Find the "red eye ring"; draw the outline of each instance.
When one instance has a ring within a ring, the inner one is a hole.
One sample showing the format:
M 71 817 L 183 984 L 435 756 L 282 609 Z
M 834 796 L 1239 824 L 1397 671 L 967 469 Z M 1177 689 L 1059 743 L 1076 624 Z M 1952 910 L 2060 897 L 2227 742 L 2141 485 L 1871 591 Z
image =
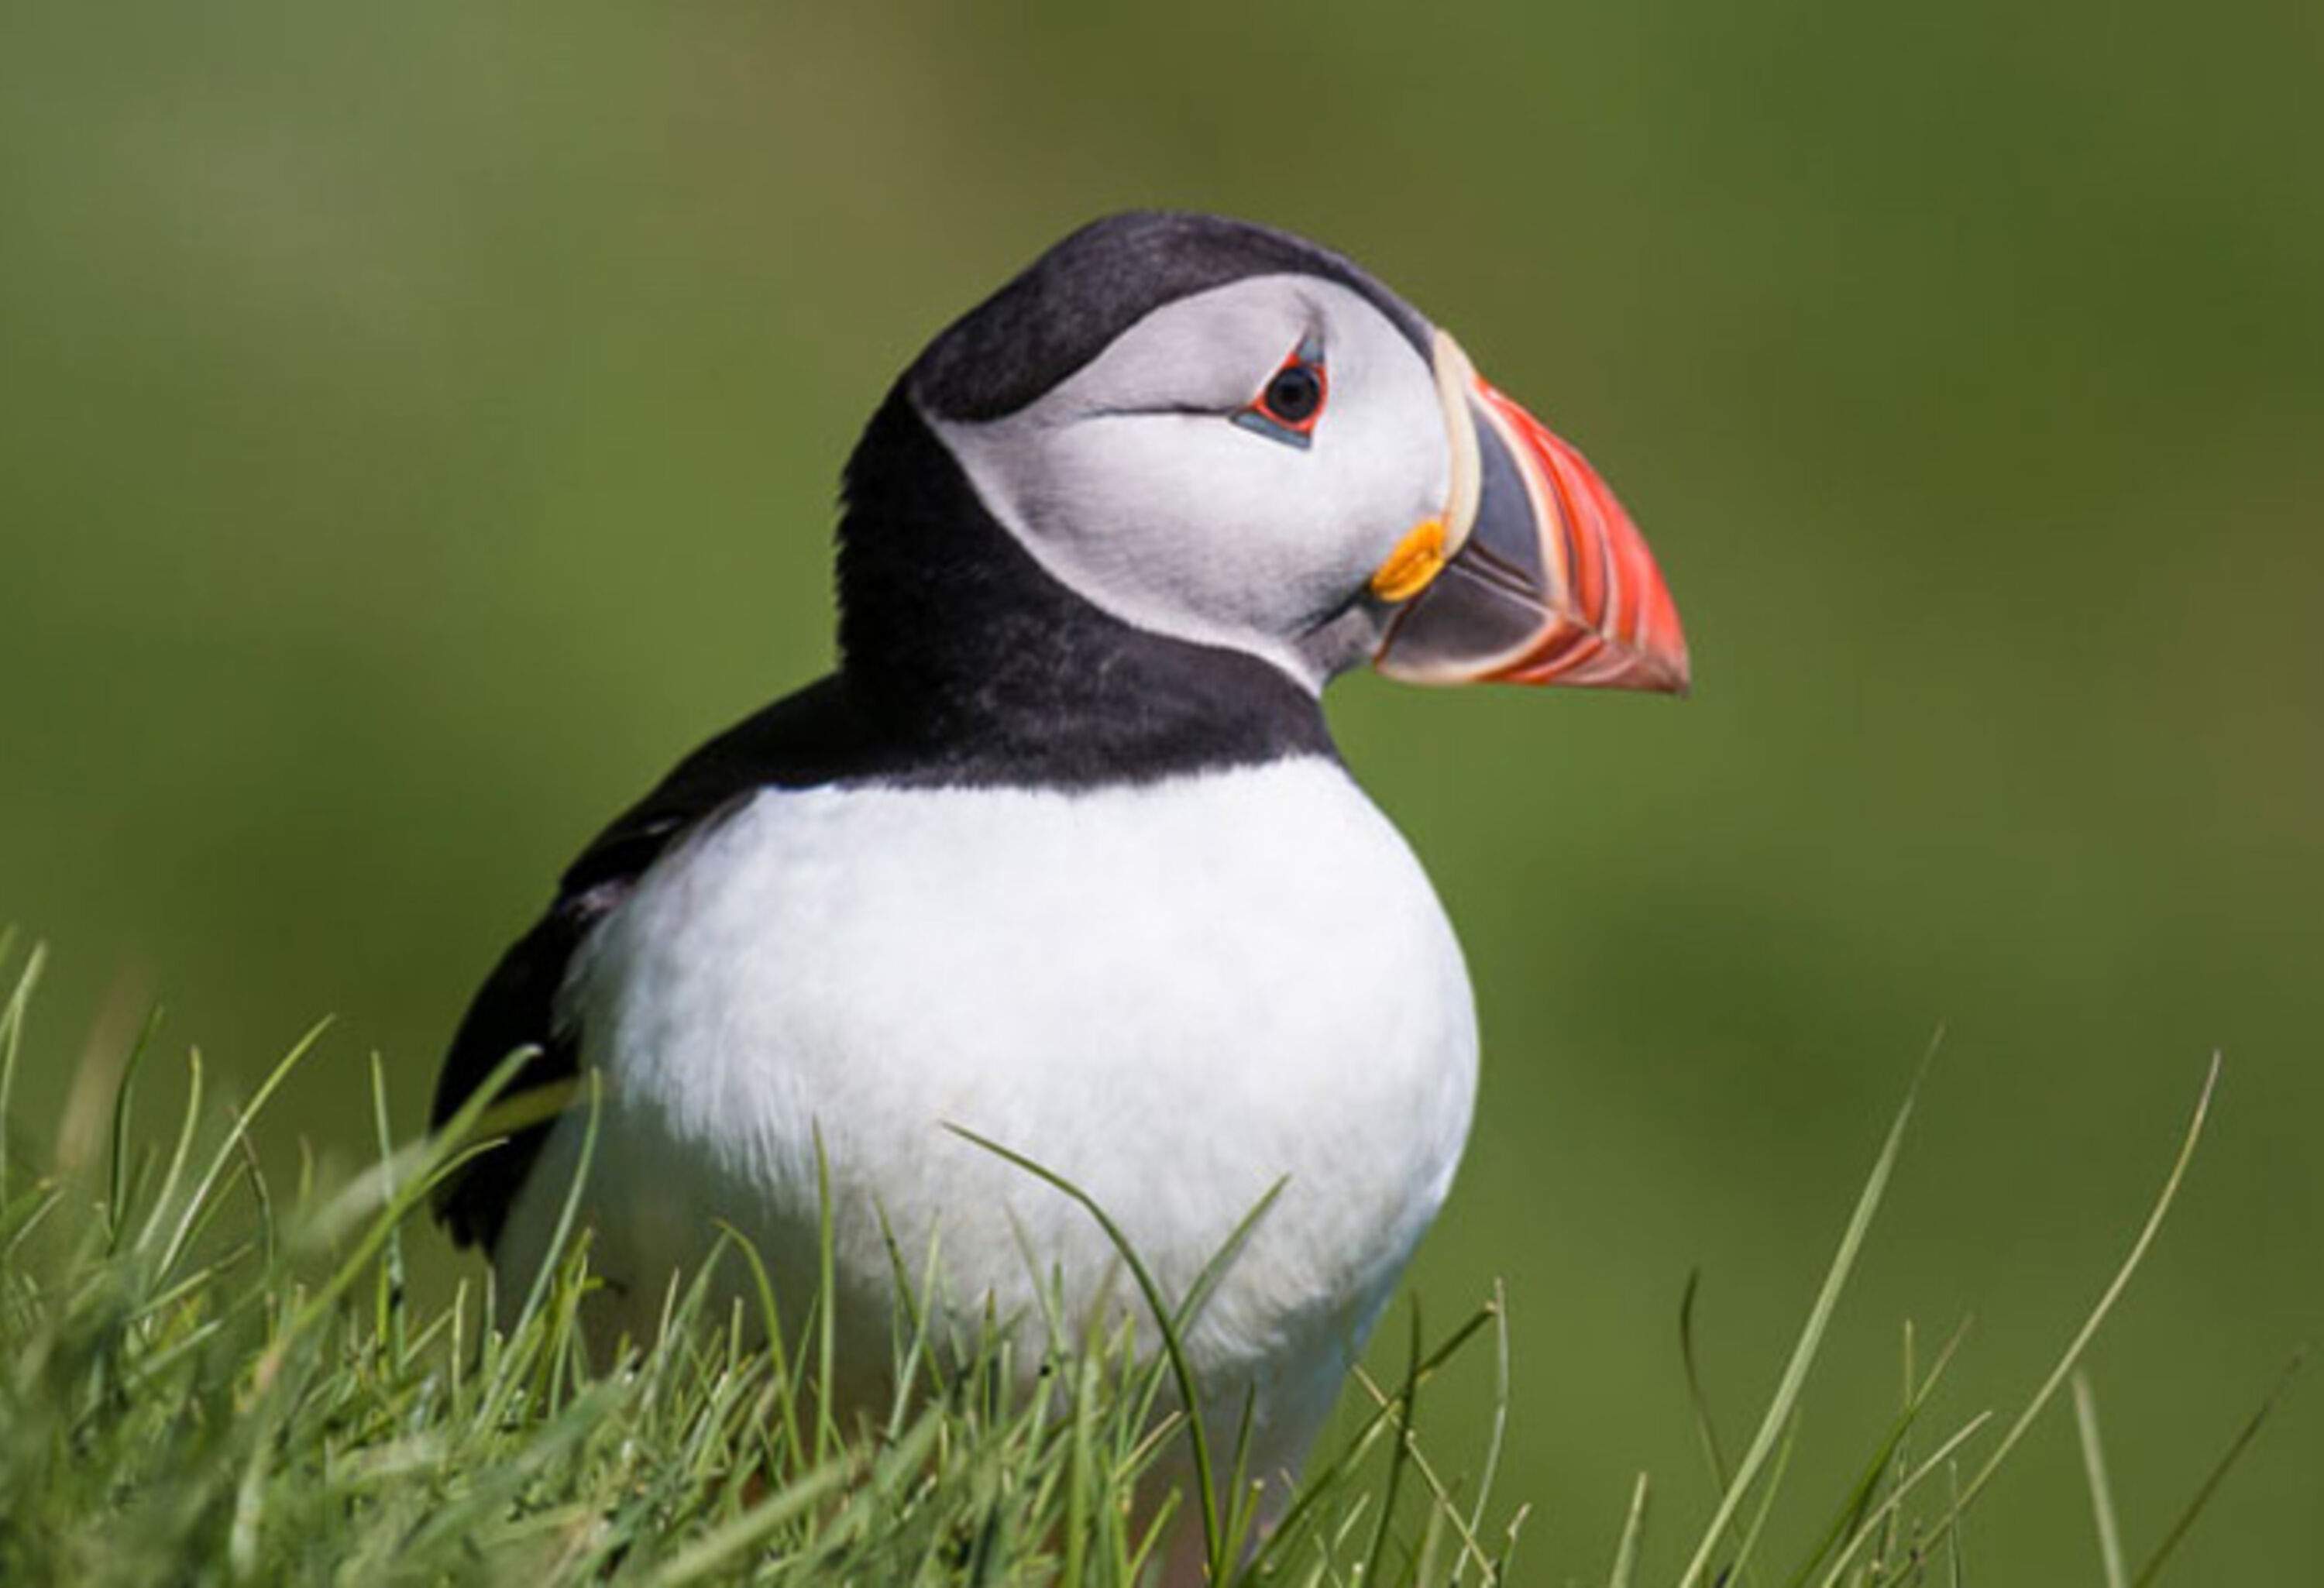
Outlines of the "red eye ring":
M 1292 444 L 1304 446 L 1310 439 L 1326 407 L 1330 386 L 1320 346 L 1311 337 L 1295 347 L 1268 379 L 1252 402 L 1239 417 L 1256 429 L 1262 429 Z

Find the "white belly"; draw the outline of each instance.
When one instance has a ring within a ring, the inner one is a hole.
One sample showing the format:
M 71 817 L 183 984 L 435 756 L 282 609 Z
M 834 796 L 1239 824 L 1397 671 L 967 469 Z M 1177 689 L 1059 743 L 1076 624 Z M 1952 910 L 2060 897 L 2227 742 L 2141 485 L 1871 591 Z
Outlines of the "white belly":
M 1200 1317 L 1188 1345 L 1205 1394 L 1235 1405 L 1255 1385 L 1258 1434 L 1279 1461 L 1296 1462 L 1399 1271 L 1447 1191 L 1470 1120 L 1477 1070 L 1473 1008 L 1458 946 L 1426 879 L 1400 837 L 1337 766 L 1306 759 L 1084 795 L 1006 789 L 767 791 L 656 866 L 583 951 L 567 992 L 608 1094 L 588 1196 L 598 1268 L 622 1288 L 616 1322 L 647 1335 L 670 1270 L 699 1260 L 715 1218 L 732 1222 L 757 1242 L 794 1320 L 816 1280 L 817 1133 L 830 1168 L 840 1282 L 858 1382 L 874 1382 L 888 1359 L 893 1286 L 881 1213 L 915 1274 L 936 1253 L 941 1305 L 969 1323 L 986 1310 L 1039 1318 L 1041 1288 L 1060 1277 L 1069 1325 L 1139 1310 L 1102 1232 L 1063 1194 L 944 1129 L 963 1125 L 1070 1178 L 1108 1209 L 1170 1297 L 1179 1296 L 1273 1184 L 1286 1183 Z M 520 1201 L 499 1253 L 507 1285 L 528 1281 L 571 1178 L 578 1122 L 566 1120 Z

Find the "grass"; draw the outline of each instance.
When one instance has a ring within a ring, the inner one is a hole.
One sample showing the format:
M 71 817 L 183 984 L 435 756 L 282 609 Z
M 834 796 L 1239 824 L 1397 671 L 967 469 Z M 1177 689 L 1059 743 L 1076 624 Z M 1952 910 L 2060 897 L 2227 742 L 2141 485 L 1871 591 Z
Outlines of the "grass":
M 1124 1248 L 1165 1345 L 1150 1361 L 1134 1356 L 1131 1334 L 1074 1340 L 1060 1323 L 951 1339 L 916 1305 L 896 1325 L 896 1399 L 884 1417 L 839 1427 L 813 1393 L 832 1356 L 830 1314 L 815 1308 L 798 1339 L 782 1338 L 763 1269 L 738 1238 L 724 1242 L 711 1266 L 741 1264 L 757 1305 L 714 1309 L 707 1269 L 667 1297 L 657 1339 L 600 1356 L 576 1324 L 589 1279 L 586 1231 L 576 1227 L 504 1332 L 480 1282 L 430 1308 L 408 1294 L 404 1245 L 435 1182 L 511 1122 L 485 1094 L 438 1137 L 400 1144 L 373 1066 L 376 1161 L 346 1185 L 271 1184 L 253 1141 L 319 1031 L 289 1053 L 241 1109 L 211 1109 L 193 1054 L 172 1129 L 149 1140 L 134 1108 L 153 1058 L 144 1043 L 116 1085 L 101 1164 L 41 1173 L 9 1108 L 41 954 L 18 964 L 0 1032 L 0 1580 L 86 1583 L 581 1582 L 1130 1584 L 1156 1556 L 1163 1531 L 1194 1507 L 1216 1580 L 1251 1584 L 1517 1583 L 1524 1509 L 1494 1491 L 1508 1416 L 1508 1343 L 1498 1295 L 1434 1341 L 1413 1308 L 1399 1377 L 1356 1374 L 1351 1433 L 1316 1457 L 1284 1524 L 1255 1539 L 1240 1438 L 1156 1410 L 1200 1401 L 1176 1339 L 1240 1235 L 1187 1297 L 1167 1297 Z M 1960 1542 L 1964 1522 L 2035 1422 L 2071 1381 L 2098 1535 L 2091 1581 L 2114 1588 L 2153 1583 L 2282 1394 L 2279 1384 L 2134 1573 L 2108 1495 L 2096 1403 L 2077 1365 L 2152 1244 L 2193 1158 L 2218 1076 L 2216 1063 L 2148 1217 L 2056 1367 L 2006 1419 L 1983 1410 L 1925 1428 L 1960 1336 L 1922 1362 L 1908 1328 L 1899 1409 L 1799 1557 L 1779 1564 L 1764 1553 L 1771 1515 L 1815 1504 L 1786 1488 L 1803 1392 L 1899 1157 L 1913 1104 L 1909 1095 L 1868 1176 L 1771 1400 L 1731 1470 L 1694 1372 L 1691 1298 L 1682 1309 L 1682 1356 L 1720 1500 L 1692 1525 L 1676 1583 L 1841 1588 L 1974 1583 Z M 1502 1390 L 1481 1445 L 1453 1465 L 1413 1432 L 1426 1387 L 1459 1358 L 1481 1354 Z M 1634 1588 L 1655 1518 L 1646 1475 L 1637 1476 L 1605 1583 Z M 1139 1492 L 1159 1452 L 1190 1440 L 1194 1493 Z M 1041 1392 L 1020 1394 L 1022 1353 L 1039 1353 Z M 1032 1164 L 1076 1199 L 1111 1233 L 1104 1210 Z

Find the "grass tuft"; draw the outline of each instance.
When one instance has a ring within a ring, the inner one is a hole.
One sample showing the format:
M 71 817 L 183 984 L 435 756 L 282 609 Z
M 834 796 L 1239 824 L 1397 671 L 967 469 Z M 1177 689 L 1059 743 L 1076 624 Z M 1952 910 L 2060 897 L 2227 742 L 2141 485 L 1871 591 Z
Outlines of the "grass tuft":
M 1511 1411 L 1508 1305 L 1501 1292 L 1432 1341 L 1414 1304 L 1395 1379 L 1358 1372 L 1344 1437 L 1317 1453 L 1282 1522 L 1256 1537 L 1243 1428 L 1205 1428 L 1203 1390 L 1178 1340 L 1280 1187 L 1269 1193 L 1185 1296 L 1167 1296 L 1122 1241 L 1161 1349 L 1140 1354 L 1134 1328 L 1076 1340 L 1053 1304 L 1046 1327 L 952 1337 L 914 1293 L 908 1254 L 889 1244 L 905 1305 L 895 1323 L 895 1398 L 879 1419 L 843 1427 L 816 1390 L 833 1371 L 832 1308 L 809 1305 L 799 1339 L 782 1338 L 773 1283 L 747 1241 L 726 1230 L 704 1270 L 668 1291 L 655 1339 L 606 1352 L 577 1322 L 593 1280 L 577 1194 L 564 1205 L 561 1246 L 501 1330 L 487 1279 L 431 1305 L 411 1295 L 405 1245 L 433 1187 L 502 1133 L 540 1117 L 540 1100 L 498 1101 L 526 1056 L 514 1054 L 442 1133 L 399 1139 L 376 1059 L 367 1075 L 374 1162 L 339 1186 L 318 1186 L 310 1159 L 288 1189 L 269 1185 L 256 1145 L 267 1108 L 310 1058 L 326 1028 L 309 1030 L 241 1106 L 210 1101 L 199 1055 L 189 1056 L 175 1118 L 154 1131 L 155 1066 L 133 1060 L 115 1080 L 108 1157 L 82 1178 L 41 1162 L 10 1111 L 42 956 L 0 940 L 0 1582 L 380 1583 L 1028 1584 L 1123 1588 L 1149 1575 L 1165 1530 L 1193 1508 L 1213 1582 L 1301 1588 L 1510 1583 L 1526 1509 L 1495 1493 Z M 2149 1251 L 2192 1159 L 2218 1072 L 2213 1065 L 2179 1155 L 2129 1254 L 2049 1376 L 1978 1460 L 1993 1413 L 1969 1413 L 1916 1457 L 1911 1447 L 1962 1342 L 1958 1331 L 1923 1369 L 1907 1331 L 1901 1407 L 1802 1558 L 1776 1571 L 1766 1543 L 1802 1431 L 1802 1398 L 1899 1157 L 1918 1082 L 1898 1112 L 1751 1443 L 1729 1469 L 1695 1363 L 1694 1284 L 1681 1308 L 1681 1371 L 1719 1499 L 1673 1577 L 1649 1569 L 1649 1479 L 1637 1475 L 1604 1578 L 1613 1588 L 1771 1582 L 1833 1588 L 1973 1582 L 1959 1544 L 1963 1519 L 2062 1383 L 2072 1382 L 2108 1583 L 2151 1584 L 2286 1391 L 2289 1369 L 2135 1575 L 2128 1573 L 2105 1482 L 2094 1395 L 2078 1370 L 2091 1338 Z M 1419 1436 L 1423 1391 L 1485 1342 L 1495 1409 L 1473 1460 L 1455 1465 Z M 1157 1456 L 1186 1440 L 1196 1492 L 1156 1494 Z M 1050 1170 L 982 1143 L 1072 1196 L 1120 1242 L 1107 1212 Z M 715 1305 L 722 1264 L 749 1302 Z M 594 1077 L 563 1101 L 596 1119 Z M 1025 1352 L 1040 1353 L 1039 1391 L 1021 1392 Z

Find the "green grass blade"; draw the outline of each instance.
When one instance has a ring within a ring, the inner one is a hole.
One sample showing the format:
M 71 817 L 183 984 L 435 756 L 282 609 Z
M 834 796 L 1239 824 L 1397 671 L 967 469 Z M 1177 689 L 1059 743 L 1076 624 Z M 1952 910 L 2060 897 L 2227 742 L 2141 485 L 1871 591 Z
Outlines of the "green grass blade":
M 1401 1478 L 1409 1457 L 1408 1440 L 1404 1436 L 1412 1427 L 1424 1352 L 1420 1309 L 1416 1298 L 1412 1307 L 1406 1376 L 1397 1399 L 1399 1408 L 1390 1414 L 1402 1425 L 1394 1434 L 1390 1463 L 1361 1579 L 1365 1583 L 1378 1583 L 1385 1556 Z
M 9 1182 L 9 1142 L 12 1132 L 12 1101 L 22 1038 L 30 1001 L 41 978 L 46 957 L 46 945 L 37 944 L 31 950 L 5 1005 L 0 1005 L 0 1200 L 5 1200 Z M 4 963 L 14 949 L 16 933 L 14 927 L 0 928 L 0 963 Z
M 783 1419 L 782 1431 L 791 1452 L 802 1449 L 798 1418 L 795 1375 L 783 1342 L 779 1305 L 770 1276 L 756 1243 L 744 1236 L 736 1227 L 721 1219 L 715 1226 L 736 1246 L 750 1270 L 766 1337 L 766 1353 L 779 1394 L 779 1405 Z
M 2070 1384 L 2085 1476 L 2091 1500 L 2106 1588 L 2127 1588 L 2128 1580 L 2121 1544 L 2116 1513 L 2105 1462 L 2094 1397 L 2087 1375 L 2078 1369 L 2071 1374 Z
M 1698 1268 L 1690 1270 L 1683 1293 L 1679 1315 L 1680 1349 L 1686 1386 L 1699 1442 L 1716 1491 L 1724 1492 L 1729 1485 L 1729 1470 L 1699 1368 L 1693 1325 L 1695 1309 L 1702 1271 Z
M 839 1489 L 850 1475 L 844 1464 L 832 1463 L 788 1485 L 784 1491 L 703 1537 L 665 1564 L 650 1579 L 656 1588 L 670 1588 L 703 1579 Z
M 400 1357 L 404 1347 L 403 1310 L 400 1304 L 406 1288 L 406 1274 L 401 1218 L 389 1223 L 375 1295 L 374 1326 L 380 1338 Z M 381 1055 L 375 1050 L 370 1055 L 369 1072 L 378 1162 L 385 1181 L 384 1190 L 391 1205 L 394 1205 L 397 1189 L 393 1177 L 395 1151 Z
M 1874 1510 L 1880 1482 L 1898 1458 L 1907 1436 L 1928 1404 L 1970 1328 L 1966 1318 L 1940 1351 L 1928 1373 L 1913 1390 L 1911 1395 L 1815 1546 L 1790 1580 L 1790 1588 L 1802 1588 L 1836 1548 L 1853 1544 Z
M 1637 1474 L 1609 1580 L 1609 1588 L 1631 1588 L 1642 1544 L 1649 1494 L 1649 1477 L 1646 1472 Z
M 592 1070 L 587 1076 L 584 1131 L 574 1168 L 558 1219 L 516 1319 L 520 1327 L 540 1313 L 576 1229 L 594 1159 L 603 1113 L 602 1086 L 598 1072 Z
M 1970 1506 L 2010 1455 L 2076 1365 L 2144 1260 L 2178 1195 L 2202 1135 L 2221 1069 L 2219 1057 L 2213 1056 L 2178 1154 L 2147 1219 L 2120 1266 L 2055 1367 L 1964 1490 L 1955 1517 Z M 1950 1525 L 1950 1517 L 1938 1525 Z
M 1966 1578 L 1964 1527 L 1958 1522 L 1944 1532 L 1942 1537 L 1947 1551 L 1949 1588 L 1964 1588 Z M 1958 1461 L 1949 1461 L 1947 1465 L 1950 1509 L 1958 1517 L 1960 1507 L 1961 1483 Z
M 1498 1478 L 1508 1426 L 1511 1375 L 1510 1332 L 1504 1283 L 1497 1278 L 1488 1307 L 1492 1316 L 1495 1337 L 1495 1376 L 1493 1407 L 1484 1461 L 1464 1533 L 1473 1548 L 1482 1534 L 1487 1510 Z M 1454 1562 L 1448 1588 L 1459 1588 L 1470 1556 L 1466 1551 Z M 1488 1581 L 1495 1574 L 1489 1562 L 1484 1565 Z
M 2239 1431 L 2133 1581 L 2133 1588 L 2150 1588 L 2167 1561 L 2211 1500 L 2230 1470 L 2252 1444 L 2263 1426 L 2287 1394 L 2306 1362 L 2307 1348 L 2302 1346 L 2287 1363 L 2273 1387 Z
M 1408 1428 L 1400 1436 L 1410 1468 L 1428 1491 L 1433 1503 L 1432 1526 L 1449 1527 L 1462 1544 L 1453 1569 L 1444 1580 L 1449 1583 L 1459 1582 L 1462 1566 L 1472 1562 L 1484 1572 L 1488 1583 L 1496 1579 L 1496 1564 L 1486 1552 L 1476 1527 L 1460 1516 L 1452 1489 L 1442 1479 L 1416 1437 Z M 1359 1365 L 1351 1376 L 1382 1411 L 1391 1411 L 1400 1399 L 1382 1390 Z M 1430 1583 L 1439 1579 L 1425 1572 L 1419 1581 Z
M 1121 1257 L 1157 1325 L 1184 1409 L 1201 1511 L 1206 1556 L 1213 1582 L 1224 1582 L 1228 1567 L 1218 1510 L 1215 1480 L 1196 1383 L 1174 1324 L 1174 1310 L 1167 1305 L 1156 1281 L 1121 1230 L 1100 1205 L 1076 1185 L 1034 1160 L 954 1123 L 945 1128 L 1058 1189 L 1089 1214 Z
M 203 1066 L 198 1048 L 189 1049 L 188 1094 L 181 1111 L 180 1131 L 164 1175 L 145 1223 L 133 1244 L 135 1249 L 147 1249 L 156 1236 L 161 1223 L 172 1204 L 193 1143 L 200 1116 L 203 1090 Z
M 1263 1542 L 1253 1572 L 1258 1575 L 1277 1568 L 1288 1541 L 1301 1537 L 1327 1493 L 1349 1482 L 1387 1422 L 1395 1404 L 1394 1398 L 1376 1393 L 1376 1407 L 1350 1437 L 1338 1458 L 1325 1466 L 1319 1479 L 1304 1485 L 1272 1533 Z M 1493 1317 L 1489 1306 L 1480 1308 L 1428 1354 L 1420 1366 L 1421 1381 L 1445 1366 Z
M 815 1450 L 817 1462 L 825 1461 L 840 1443 L 834 1401 L 836 1353 L 836 1310 L 837 1306 L 835 1212 L 832 1197 L 828 1161 L 818 1123 L 812 1128 L 817 1194 L 818 1269 L 817 1292 L 815 1301 L 817 1345 Z
M 129 1170 L 131 1130 L 135 1081 L 158 1031 L 162 1011 L 157 1007 L 149 1011 L 115 1084 L 110 1126 L 108 1152 L 107 1252 L 117 1251 L 130 1215 L 129 1204 L 134 1194 Z
M 1687 1567 L 1679 1579 L 1679 1588 L 1696 1588 L 1749 1488 L 1793 1415 L 1810 1371 L 1884 1195 L 1916 1101 L 1921 1080 L 1915 1076 L 1859 1196 L 1832 1262 L 1763 1420 Z
M 1724 1583 L 1747 1582 L 1753 1556 L 1787 1473 L 1801 1419 L 1796 1411 L 1787 1426 L 1775 1453 L 1766 1482 L 1762 1486 L 1757 1505 L 1738 1546 L 1737 1554 L 1719 1580 Z
M 309 1028 L 267 1076 L 247 1104 L 239 1111 L 226 1140 L 218 1148 L 201 1178 L 197 1182 L 159 1261 L 156 1277 L 166 1276 L 180 1259 L 198 1219 L 226 1167 L 244 1141 L 251 1128 L 285 1081 L 314 1050 L 332 1022 L 327 1017 Z
M 1286 1176 L 1275 1180 L 1246 1213 L 1197 1274 L 1179 1305 L 1172 1324 L 1182 1334 L 1191 1327 L 1259 1224 L 1269 1213 L 1289 1182 Z
M 1955 1454 L 1991 1420 L 1990 1412 L 1980 1412 L 1945 1440 L 1927 1460 L 1900 1481 L 1860 1526 L 1823 1577 L 1820 1588 L 1835 1588 L 1862 1547 L 1927 1478 L 1941 1467 L 1949 1470 Z

